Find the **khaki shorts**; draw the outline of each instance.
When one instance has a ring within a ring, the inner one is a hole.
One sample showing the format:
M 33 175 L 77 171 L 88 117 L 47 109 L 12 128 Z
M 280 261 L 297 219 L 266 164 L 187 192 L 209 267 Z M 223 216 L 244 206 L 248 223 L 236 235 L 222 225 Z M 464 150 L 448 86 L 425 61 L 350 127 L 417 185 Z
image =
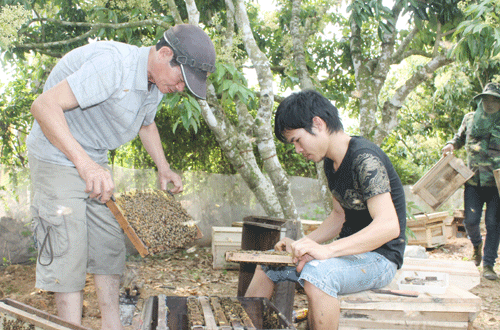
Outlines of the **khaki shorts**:
M 61 166 L 40 161 L 30 156 L 29 161 L 31 173 L 33 191 L 31 209 L 33 220 L 35 244 L 38 251 L 38 258 L 36 268 L 36 287 L 45 290 L 56 292 L 77 292 L 84 288 L 87 273 L 109 275 L 120 275 L 124 272 L 126 251 L 123 232 L 114 216 L 108 208 L 97 200 L 88 198 L 88 194 L 84 192 L 85 183 L 74 167 Z

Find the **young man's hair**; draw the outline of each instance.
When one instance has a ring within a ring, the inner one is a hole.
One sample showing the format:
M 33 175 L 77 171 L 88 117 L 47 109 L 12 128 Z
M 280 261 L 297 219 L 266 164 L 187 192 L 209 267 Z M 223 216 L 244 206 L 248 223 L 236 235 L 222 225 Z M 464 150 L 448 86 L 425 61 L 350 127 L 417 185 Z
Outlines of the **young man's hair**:
M 156 46 L 156 50 L 158 51 L 163 47 L 165 46 L 171 49 L 172 49 L 173 53 L 174 53 L 172 58 L 170 62 L 170 66 L 172 67 L 180 65 L 176 60 L 177 56 L 177 55 L 175 51 L 165 39 L 165 38 L 162 37 L 157 43 Z
M 313 118 L 317 116 L 323 120 L 326 124 L 328 131 L 332 133 L 343 130 L 343 126 L 338 114 L 337 108 L 326 98 L 318 92 L 311 90 L 305 90 L 300 92 L 294 93 L 283 100 L 278 107 L 275 116 L 275 134 L 278 139 L 283 142 L 288 142 L 284 135 L 285 131 L 303 128 L 312 135 Z

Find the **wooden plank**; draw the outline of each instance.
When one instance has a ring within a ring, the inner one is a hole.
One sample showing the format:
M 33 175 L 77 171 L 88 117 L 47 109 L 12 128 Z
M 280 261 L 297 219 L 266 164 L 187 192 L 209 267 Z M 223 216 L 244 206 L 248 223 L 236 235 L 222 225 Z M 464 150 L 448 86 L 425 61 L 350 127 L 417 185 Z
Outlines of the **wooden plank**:
M 152 296 L 147 299 L 145 303 L 142 311 L 140 329 L 137 330 L 153 330 L 152 327 L 153 320 L 154 296 Z
M 239 300 L 235 297 L 231 297 L 231 301 L 235 304 L 239 304 L 242 308 L 244 312 L 243 315 L 240 315 L 242 321 L 244 325 L 246 330 L 256 330 L 256 328 L 253 323 L 252 321 L 244 309 Z
M 448 155 L 440 159 L 437 163 L 432 166 L 430 170 L 419 179 L 412 188 L 413 193 L 417 193 L 429 183 L 433 179 L 432 175 L 440 171 L 444 167 L 446 166 L 453 156 L 452 154 L 448 154 Z
M 0 316 L 2 312 L 8 315 L 13 319 L 16 319 L 26 323 L 34 325 L 37 329 L 52 330 L 65 330 L 72 329 L 67 327 L 53 322 L 42 318 L 34 314 L 15 308 L 4 303 L 0 301 Z
M 454 285 L 468 291 L 480 284 L 480 273 L 478 269 L 472 261 L 468 261 L 440 259 L 429 259 L 413 258 L 405 257 L 402 268 L 397 272 L 408 271 L 439 272 L 447 273 L 449 276 L 449 281 L 450 285 Z
M 282 254 L 273 254 L 266 251 L 251 251 L 240 250 L 236 251 L 230 251 L 226 252 L 226 261 L 231 262 L 243 263 L 262 264 L 274 264 L 291 265 L 295 265 L 292 261 L 292 257 L 290 254 L 286 255 Z
M 25 312 L 23 313 L 31 314 L 40 318 L 59 325 L 64 326 L 64 329 L 81 330 L 90 330 L 90 329 L 82 326 L 71 323 L 56 316 L 29 306 L 22 303 L 9 298 L 5 298 L 0 301 L 1 304 L 11 307 L 14 311 Z
M 414 217 L 412 218 L 407 218 L 407 227 L 422 227 L 428 225 L 437 223 L 444 222 L 449 216 L 448 212 L 435 212 L 433 213 L 427 213 L 414 215 Z
M 205 296 L 202 296 L 198 298 L 198 300 L 202 308 L 203 314 L 204 314 L 205 324 L 205 329 L 208 330 L 217 330 L 217 324 L 215 320 L 215 318 L 210 305 L 209 298 Z
M 413 192 L 418 195 L 428 204 L 434 209 L 438 208 L 435 206 L 439 205 L 439 201 L 428 191 L 424 189 L 422 190 L 421 190 L 417 193 Z
M 493 171 L 495 180 L 496 181 L 496 185 L 499 192 L 500 194 L 500 169 L 497 169 Z
M 436 322 L 421 320 L 423 321 L 408 321 L 404 320 L 392 321 L 375 321 L 359 319 L 347 318 L 348 319 L 340 318 L 339 330 L 383 329 L 392 329 L 399 330 L 403 329 L 408 330 L 436 329 L 451 330 L 464 330 L 468 329 L 468 323 L 464 322 Z
M 436 294 L 422 293 L 417 298 L 382 294 L 377 294 L 370 291 L 365 291 L 339 297 L 342 309 L 355 311 L 368 310 L 376 311 L 407 312 L 420 312 L 424 311 L 431 312 L 464 313 L 470 315 L 481 311 L 481 299 L 469 292 L 453 285 L 449 285 L 444 294 Z
M 113 200 L 109 200 L 106 204 L 116 218 L 122 229 L 130 240 L 141 256 L 144 257 L 149 254 L 148 248 L 144 245 L 140 238 L 136 234 L 134 229 L 132 228 L 127 220 L 123 215 L 119 208 Z
M 167 330 L 169 329 L 167 325 L 167 314 L 166 299 L 166 295 L 162 294 L 158 294 L 158 310 L 157 315 L 158 313 L 157 319 L 157 323 L 156 330 Z
M 214 310 L 214 313 L 220 327 L 222 327 L 229 326 L 229 328 L 230 328 L 229 323 L 225 315 L 221 305 L 216 297 L 212 297 L 210 300 L 212 306 Z
M 468 167 L 464 166 L 464 162 L 457 158 L 453 158 L 450 162 L 449 165 L 463 177 L 466 181 L 471 178 L 474 174 Z

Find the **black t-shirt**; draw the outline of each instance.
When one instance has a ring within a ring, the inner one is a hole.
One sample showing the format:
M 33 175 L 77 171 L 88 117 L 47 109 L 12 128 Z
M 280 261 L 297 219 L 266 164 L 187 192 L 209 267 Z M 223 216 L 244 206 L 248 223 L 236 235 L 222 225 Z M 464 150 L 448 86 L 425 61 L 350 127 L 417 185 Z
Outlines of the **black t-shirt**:
M 325 158 L 324 167 L 330 190 L 345 211 L 345 221 L 339 236 L 341 238 L 349 236 L 368 226 L 373 220 L 370 215 L 367 206 L 367 199 L 383 193 L 390 192 L 399 219 L 400 231 L 399 237 L 388 242 L 374 251 L 382 255 L 397 265 L 398 269 L 402 266 L 405 247 L 406 209 L 404 189 L 399 177 L 386 154 L 375 144 L 361 137 L 353 136 L 350 141 L 347 152 L 337 171 L 334 170 L 332 159 Z

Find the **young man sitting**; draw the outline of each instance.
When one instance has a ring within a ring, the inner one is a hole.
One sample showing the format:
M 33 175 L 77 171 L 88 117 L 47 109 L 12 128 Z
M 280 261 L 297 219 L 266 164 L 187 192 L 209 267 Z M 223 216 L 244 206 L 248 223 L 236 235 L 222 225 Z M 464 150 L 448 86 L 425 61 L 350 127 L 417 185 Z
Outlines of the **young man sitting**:
M 405 246 L 406 211 L 403 186 L 387 155 L 375 144 L 361 137 L 347 135 L 344 131 L 336 106 L 316 91 L 303 91 L 289 96 L 279 105 L 275 118 L 275 134 L 280 141 L 294 144 L 296 152 L 315 162 L 324 161 L 324 168 L 333 197 L 333 211 L 314 232 L 296 241 L 286 238 L 275 244 L 275 250 L 292 252 L 297 267 L 278 267 L 257 266 L 254 276 L 244 296 L 272 298 L 275 284 L 281 281 L 298 281 L 304 288 L 308 301 L 310 326 L 315 330 L 338 329 L 340 313 L 339 295 L 383 287 L 391 282 L 396 272 L 402 265 Z

